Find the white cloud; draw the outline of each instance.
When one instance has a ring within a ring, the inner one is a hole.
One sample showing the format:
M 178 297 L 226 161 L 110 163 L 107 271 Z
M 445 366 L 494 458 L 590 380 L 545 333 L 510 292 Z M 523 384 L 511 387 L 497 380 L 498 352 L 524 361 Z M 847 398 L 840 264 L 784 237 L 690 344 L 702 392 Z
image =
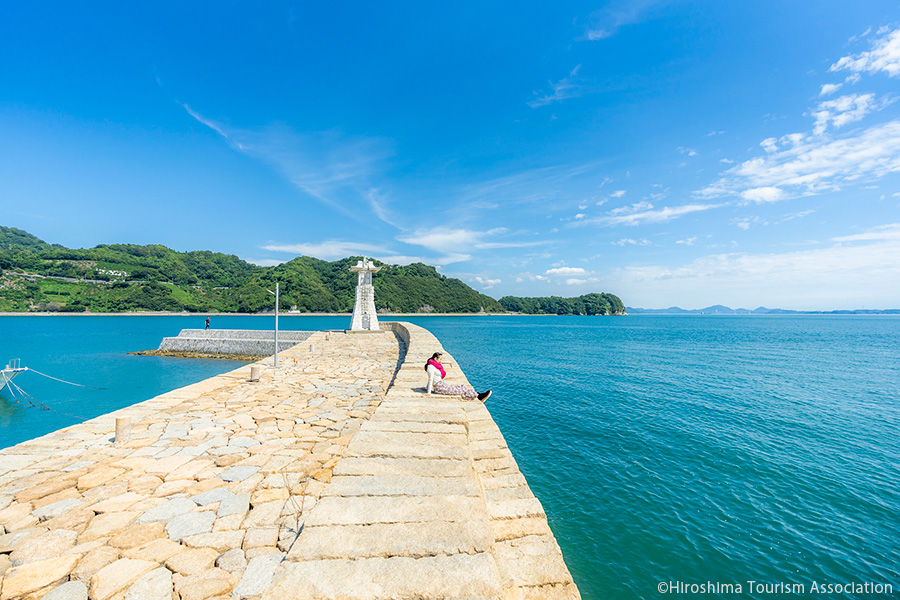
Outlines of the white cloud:
M 378 246 L 335 240 L 330 240 L 319 243 L 281 244 L 270 244 L 263 247 L 263 249 L 274 252 L 282 252 L 315 257 L 322 259 L 335 259 L 355 255 L 373 256 L 375 254 L 390 254 L 390 251 Z
M 651 245 L 651 243 L 648 239 L 644 238 L 637 240 L 629 238 L 624 238 L 617 241 L 611 242 L 611 244 L 620 246 L 631 245 L 640 246 Z
M 486 237 L 506 232 L 506 229 L 498 228 L 487 231 L 476 231 L 463 229 L 433 228 L 418 231 L 412 234 L 398 236 L 397 240 L 408 244 L 419 245 L 434 251 L 445 253 L 453 253 L 463 248 L 474 248 Z
M 565 281 L 566 285 L 581 285 L 585 284 L 589 280 L 583 279 L 574 278 L 570 278 Z
M 183 103 L 182 105 L 191 117 L 192 117 L 199 122 L 217 133 L 224 138 L 230 141 L 230 137 L 225 132 L 219 124 L 214 121 L 203 116 L 194 110 L 187 104 Z
M 532 108 L 536 108 L 544 106 L 567 99 L 579 97 L 590 91 L 582 79 L 578 77 L 578 72 L 582 66 L 579 63 L 568 75 L 557 82 L 549 82 L 551 92 L 534 92 L 535 98 L 527 103 Z
M 387 198 L 382 194 L 380 190 L 376 188 L 371 188 L 365 195 L 366 199 L 368 200 L 373 212 L 378 218 L 384 222 L 399 227 L 392 220 L 388 213 L 387 204 Z
M 619 207 L 608 211 L 608 214 L 613 215 L 627 214 L 652 209 L 654 205 L 648 201 L 642 201 L 628 206 Z
M 735 219 L 731 222 L 739 228 L 745 231 L 750 229 L 753 224 L 760 224 L 767 225 L 768 223 L 763 221 L 760 217 L 756 216 L 737 219 Z
M 668 221 L 691 213 L 704 211 L 720 207 L 722 204 L 691 204 L 674 207 L 665 207 L 658 209 L 654 209 L 647 203 L 650 208 L 627 214 L 623 214 L 611 211 L 607 216 L 591 219 L 580 220 L 577 224 L 595 224 L 611 226 L 616 225 L 637 225 L 643 223 L 655 223 Z
M 678 146 L 677 151 L 682 154 L 686 154 L 691 157 L 696 156 L 697 152 L 695 149 L 684 147 L 679 147 Z
M 706 198 L 739 196 L 756 188 L 780 188 L 785 198 L 801 195 L 811 195 L 838 189 L 849 183 L 875 180 L 891 173 L 900 172 L 900 121 L 891 121 L 836 139 L 794 133 L 775 141 L 768 141 L 771 150 L 767 156 L 754 158 L 728 169 L 716 182 L 698 192 L 698 196 Z
M 900 29 L 894 29 L 882 37 L 872 41 L 872 50 L 853 55 L 842 57 L 829 68 L 833 72 L 844 70 L 848 70 L 854 73 L 874 73 L 883 72 L 892 77 L 900 76 Z
M 718 302 L 740 308 L 763 306 L 802 309 L 828 309 L 869 307 L 896 308 L 900 301 L 900 224 L 894 223 L 856 234 L 835 237 L 831 246 L 817 249 L 767 254 L 732 253 L 706 256 L 681 266 L 629 266 L 615 271 L 610 278 L 621 292 L 617 292 L 629 305 L 662 307 L 676 305 L 691 309 Z
M 596 11 L 590 15 L 589 24 L 582 39 L 590 41 L 602 40 L 610 37 L 616 33 L 621 27 L 642 22 L 655 5 L 660 4 L 660 0 L 617 0 L 609 3 L 604 9 Z
M 773 202 L 781 200 L 785 197 L 784 192 L 779 188 L 772 186 L 765 186 L 763 187 L 749 189 L 741 192 L 741 198 L 747 202 L 763 203 L 766 202 Z
M 872 111 L 879 110 L 888 104 L 890 100 L 876 101 L 874 93 L 867 94 L 853 94 L 842 96 L 833 100 L 821 102 L 813 113 L 815 117 L 814 133 L 820 135 L 824 133 L 830 123 L 835 128 L 860 120 Z
M 615 198 L 619 198 L 623 197 L 626 193 L 626 190 L 617 190 L 611 193 L 610 192 L 610 197 Z
M 574 275 L 582 275 L 586 274 L 586 270 L 582 268 L 576 267 L 560 267 L 556 268 L 550 269 L 545 272 L 545 275 L 555 275 L 559 276 Z
M 872 31 L 872 27 L 870 26 L 862 33 L 858 35 L 851 36 L 848 41 L 850 42 L 854 42 L 869 35 Z M 881 30 L 885 28 L 880 28 L 878 32 L 880 34 L 884 32 Z
M 865 241 L 881 241 L 900 242 L 900 223 L 894 223 L 876 227 L 862 233 L 836 237 L 832 238 L 832 241 L 841 243 Z
M 760 146 L 768 153 L 774 152 L 778 150 L 778 139 L 773 137 L 764 139 L 760 142 Z
M 481 288 L 486 290 L 491 289 L 502 282 L 500 279 L 483 278 L 479 276 L 475 276 L 474 280 L 483 287 Z
M 586 215 L 583 213 L 579 213 L 574 216 L 575 220 L 579 219 L 583 219 Z
M 224 138 L 233 149 L 258 159 L 272 166 L 295 187 L 345 216 L 363 222 L 368 208 L 379 218 L 390 224 L 380 196 L 372 196 L 371 191 L 378 188 L 372 183 L 382 177 L 383 163 L 392 154 L 388 142 L 377 138 L 345 136 L 335 132 L 319 132 L 301 135 L 282 125 L 273 125 L 258 131 L 244 130 L 228 126 L 205 117 L 188 105 L 182 104 L 188 115 Z
M 695 242 L 699 239 L 695 236 L 682 240 L 677 240 L 676 243 L 677 244 L 689 246 L 693 246 Z
M 464 261 L 471 259 L 471 255 L 464 252 L 475 249 L 479 250 L 533 247 L 548 244 L 548 241 L 487 241 L 508 233 L 507 228 L 496 228 L 485 231 L 479 231 L 464 229 L 455 229 L 443 227 L 419 230 L 409 234 L 397 236 L 397 240 L 404 243 L 421 246 L 444 255 L 427 261 L 437 264 L 447 264 Z
M 459 192 L 460 202 L 465 204 L 467 210 L 487 201 L 500 206 L 507 210 L 513 205 L 540 205 L 542 209 L 552 205 L 557 201 L 563 200 L 562 206 L 571 206 L 570 201 L 581 201 L 587 194 L 593 194 L 599 185 L 608 178 L 602 178 L 598 172 L 602 165 L 598 161 L 575 164 L 566 164 L 530 169 L 462 187 Z
M 806 211 L 801 211 L 787 215 L 778 222 L 783 223 L 796 219 L 802 218 L 815 213 L 815 210 L 804 210 Z
M 821 86 L 820 96 L 825 96 L 830 95 L 838 91 L 844 84 L 838 83 L 840 84 L 825 84 Z

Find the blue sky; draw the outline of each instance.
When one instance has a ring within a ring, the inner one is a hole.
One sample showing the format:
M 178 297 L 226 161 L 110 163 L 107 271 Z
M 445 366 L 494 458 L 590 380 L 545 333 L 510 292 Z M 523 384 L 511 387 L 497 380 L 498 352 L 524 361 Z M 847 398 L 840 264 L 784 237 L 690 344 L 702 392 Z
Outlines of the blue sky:
M 106 243 L 160 243 L 178 250 L 212 249 L 268 265 L 306 254 L 329 260 L 362 253 L 393 264 L 421 260 L 491 295 L 577 295 L 594 291 L 616 292 L 629 306 L 697 308 L 713 304 L 814 309 L 900 307 L 900 6 L 895 2 L 640 2 L 507 3 L 362 3 L 348 4 L 201 2 L 134 6 L 130 3 L 7 4 L 0 25 L 0 196 L 5 224 L 73 248 Z

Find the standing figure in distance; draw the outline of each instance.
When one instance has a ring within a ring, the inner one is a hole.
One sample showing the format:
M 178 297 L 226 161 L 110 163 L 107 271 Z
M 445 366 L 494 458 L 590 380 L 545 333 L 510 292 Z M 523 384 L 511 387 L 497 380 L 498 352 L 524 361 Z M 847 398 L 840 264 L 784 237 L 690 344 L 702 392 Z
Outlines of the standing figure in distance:
M 468 400 L 472 400 L 477 399 L 483 402 L 487 400 L 492 394 L 491 390 L 482 393 L 478 393 L 471 387 L 464 385 L 449 385 L 442 382 L 447 373 L 440 361 L 443 353 L 435 352 L 425 365 L 425 369 L 428 374 L 428 382 L 425 390 L 429 394 L 433 391 L 438 394 L 447 395 L 458 395 Z
M 211 317 L 207 316 L 205 322 L 205 329 L 207 329 L 207 331 L 210 327 L 210 318 Z

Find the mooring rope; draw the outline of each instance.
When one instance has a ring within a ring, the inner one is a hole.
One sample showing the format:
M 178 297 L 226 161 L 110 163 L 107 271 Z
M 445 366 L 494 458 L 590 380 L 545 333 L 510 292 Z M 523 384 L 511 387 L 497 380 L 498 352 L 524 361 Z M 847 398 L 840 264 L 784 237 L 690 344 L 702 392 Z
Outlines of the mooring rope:
M 39 407 L 45 410 L 51 410 L 47 406 L 37 401 L 19 386 L 10 380 L 7 382 L 7 386 L 9 386 L 10 393 L 12 394 L 14 399 L 19 402 L 14 393 L 13 388 L 19 392 L 25 400 L 35 408 Z
M 13 388 L 14 388 L 31 407 L 54 412 L 82 422 L 89 420 L 88 418 L 57 410 L 50 407 L 40 402 L 11 380 L 9 380 L 4 387 L 9 390 L 10 394 L 15 402 L 19 404 L 24 404 L 20 402 Z M 93 387 L 91 386 L 80 386 L 83 387 Z M 96 389 L 105 389 L 103 388 L 93 388 Z M 75 386 L 80 384 L 71 384 Z M 70 383 L 64 381 L 62 383 Z M 51 377 L 51 379 L 56 379 Z
M 59 382 L 75 386 L 82 387 L 99 390 L 105 390 L 106 388 L 75 383 L 60 379 L 43 373 L 31 368 L 27 368 L 28 371 Z

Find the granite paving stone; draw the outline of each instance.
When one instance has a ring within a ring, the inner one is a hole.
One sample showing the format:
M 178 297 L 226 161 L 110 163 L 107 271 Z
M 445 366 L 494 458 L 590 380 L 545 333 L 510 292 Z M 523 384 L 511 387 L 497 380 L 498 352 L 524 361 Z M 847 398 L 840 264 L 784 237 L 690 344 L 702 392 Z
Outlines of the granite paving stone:
M 231 482 L 238 481 L 242 481 L 257 473 L 261 468 L 257 466 L 237 466 L 229 468 L 218 476 L 225 481 Z
M 62 583 L 78 562 L 79 556 L 68 556 L 66 557 L 57 557 L 28 563 L 11 569 L 4 573 L 0 590 L 0 600 L 14 600 L 22 597 L 29 593 L 51 585 L 57 582 Z
M 50 590 L 41 600 L 88 600 L 88 590 L 86 585 L 79 581 L 68 581 Z
M 187 513 L 174 517 L 166 523 L 165 531 L 171 540 L 178 541 L 185 537 L 197 534 L 206 533 L 210 532 L 215 518 L 215 514 L 209 511 Z
M 188 498 L 182 497 L 172 499 L 145 512 L 138 517 L 137 523 L 144 523 L 156 521 L 168 522 L 176 517 L 193 511 L 196 507 L 195 502 Z
M 157 568 L 146 573 L 142 576 L 130 586 L 125 593 L 124 600 L 172 600 L 173 588 L 173 581 L 172 574 L 167 568 Z
M 279 564 L 284 560 L 285 553 L 277 552 L 256 557 L 250 560 L 240 580 L 233 590 L 233 595 L 238 598 L 245 599 L 262 593 L 269 585 Z

